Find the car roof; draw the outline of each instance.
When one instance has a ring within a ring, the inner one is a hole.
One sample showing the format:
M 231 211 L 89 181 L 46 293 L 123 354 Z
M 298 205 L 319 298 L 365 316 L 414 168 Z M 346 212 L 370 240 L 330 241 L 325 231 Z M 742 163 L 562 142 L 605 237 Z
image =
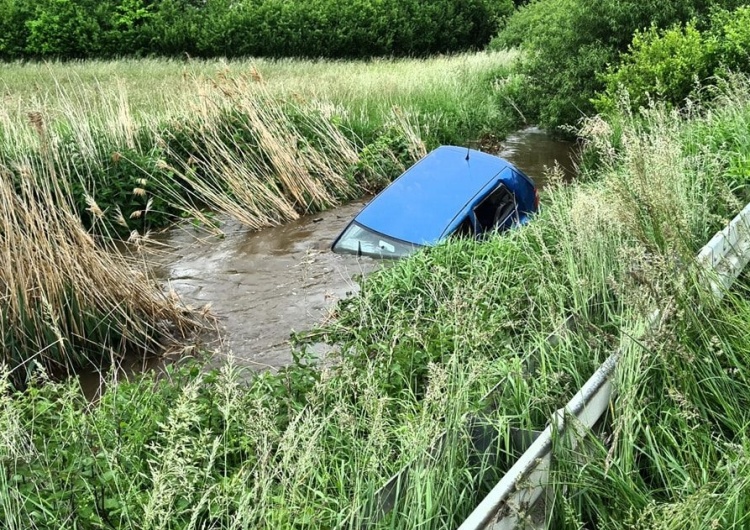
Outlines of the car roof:
M 420 245 L 437 243 L 459 213 L 468 207 L 475 196 L 489 184 L 497 180 L 499 173 L 508 168 L 516 169 L 508 162 L 498 157 L 474 150 L 452 146 L 441 146 L 427 155 L 404 173 L 370 202 L 355 218 L 356 222 L 379 233 L 407 242 Z

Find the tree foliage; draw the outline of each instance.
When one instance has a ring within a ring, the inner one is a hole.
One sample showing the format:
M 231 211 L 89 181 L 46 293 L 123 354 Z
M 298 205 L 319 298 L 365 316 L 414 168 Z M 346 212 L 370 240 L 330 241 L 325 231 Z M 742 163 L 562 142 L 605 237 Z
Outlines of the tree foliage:
M 679 106 L 688 97 L 701 97 L 695 91 L 696 87 L 704 86 L 713 78 L 720 77 L 728 71 L 741 72 L 750 72 L 750 7 L 741 7 L 735 10 L 715 12 L 704 29 L 700 31 L 695 20 L 683 25 L 677 25 L 662 31 L 652 27 L 636 34 L 631 45 L 619 64 L 609 70 L 603 78 L 606 83 L 606 90 L 594 100 L 599 111 L 610 111 L 617 103 L 618 94 L 623 90 L 627 91 L 630 104 L 634 107 L 645 105 L 651 97 Z
M 626 52 L 637 32 L 655 32 L 693 20 L 696 28 L 702 28 L 709 24 L 712 11 L 723 8 L 732 8 L 745 2 L 739 0 L 534 0 L 520 8 L 492 43 L 492 47 L 520 46 L 525 51 L 521 69 L 527 80 L 522 106 L 526 117 L 548 127 L 574 123 L 594 110 L 592 97 L 606 86 L 601 74 L 607 70 L 608 65 L 617 64 L 621 55 Z M 698 56 L 686 60 L 700 63 Z

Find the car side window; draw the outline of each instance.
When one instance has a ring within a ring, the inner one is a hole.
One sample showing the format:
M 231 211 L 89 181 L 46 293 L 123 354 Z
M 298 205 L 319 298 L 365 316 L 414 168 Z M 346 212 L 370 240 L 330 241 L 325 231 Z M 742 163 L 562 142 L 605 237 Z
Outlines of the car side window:
M 495 228 L 504 228 L 508 219 L 516 210 L 516 204 L 515 197 L 506 186 L 500 184 L 473 209 L 479 226 L 480 233 L 486 232 Z
M 473 238 L 475 234 L 473 224 L 469 216 L 464 218 L 464 219 L 453 233 L 454 236 L 461 237 Z

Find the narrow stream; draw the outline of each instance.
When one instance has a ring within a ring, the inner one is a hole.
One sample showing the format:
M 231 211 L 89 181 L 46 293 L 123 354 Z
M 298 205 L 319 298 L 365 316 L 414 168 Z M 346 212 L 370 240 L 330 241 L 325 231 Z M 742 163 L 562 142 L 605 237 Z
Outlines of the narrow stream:
M 261 369 L 282 367 L 291 361 L 289 338 L 291 331 L 304 331 L 324 319 L 337 300 L 357 292 L 356 276 L 368 273 L 384 264 L 373 259 L 338 255 L 329 251 L 331 242 L 364 205 L 367 201 L 356 201 L 329 211 L 305 217 L 282 226 L 251 232 L 231 224 L 223 226 L 225 237 L 200 237 L 190 229 L 173 229 L 162 242 L 169 251 L 155 259 L 161 262 L 155 269 L 157 277 L 163 279 L 167 288 L 173 289 L 191 306 L 202 307 L 209 303 L 217 319 L 220 337 L 208 342 L 208 346 L 217 349 L 219 355 L 233 354 L 237 362 Z
M 576 146 L 574 142 L 559 140 L 554 138 L 544 131 L 535 127 L 531 127 L 509 135 L 502 143 L 502 147 L 497 155 L 513 163 L 534 180 L 538 188 L 543 188 L 546 183 L 545 169 L 553 167 L 557 162 L 563 171 L 566 179 L 573 179 L 576 173 L 575 160 Z
M 366 258 L 336 255 L 329 251 L 331 242 L 367 201 L 360 200 L 323 213 L 307 216 L 286 225 L 252 233 L 231 222 L 223 226 L 225 237 L 206 236 L 190 228 L 175 228 L 159 238 L 164 250 L 153 256 L 154 272 L 167 289 L 174 289 L 188 305 L 199 308 L 209 304 L 220 331 L 207 338 L 206 346 L 216 350 L 215 359 L 219 361 L 231 354 L 237 363 L 260 369 L 276 369 L 291 362 L 290 332 L 307 330 L 324 319 L 337 300 L 357 292 L 356 277 L 388 264 Z M 544 170 L 558 162 L 570 178 L 574 173 L 573 154 L 574 144 L 555 140 L 539 129 L 529 128 L 509 136 L 498 154 L 512 162 L 533 178 L 540 188 L 544 185 Z M 85 386 L 99 385 L 96 377 Z

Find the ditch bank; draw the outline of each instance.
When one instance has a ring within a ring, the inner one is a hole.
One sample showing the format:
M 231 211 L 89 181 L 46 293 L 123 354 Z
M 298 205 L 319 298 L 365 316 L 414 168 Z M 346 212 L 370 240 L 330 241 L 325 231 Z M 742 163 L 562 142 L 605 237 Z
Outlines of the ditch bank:
M 282 226 L 250 232 L 233 223 L 225 224 L 223 237 L 202 237 L 194 230 L 181 227 L 172 230 L 159 239 L 161 251 L 151 257 L 156 276 L 183 298 L 187 304 L 196 307 L 209 305 L 216 318 L 218 335 L 209 340 L 208 346 L 224 355 L 233 354 L 237 362 L 260 369 L 279 368 L 291 362 L 290 332 L 305 330 L 320 322 L 337 301 L 358 292 L 357 277 L 388 264 L 367 258 L 337 255 L 330 252 L 330 243 L 368 201 L 359 200 L 322 213 L 305 216 Z M 512 162 L 532 177 L 541 189 L 545 184 L 545 169 L 558 164 L 570 179 L 575 171 L 573 155 L 575 144 L 557 140 L 538 128 L 529 128 L 508 136 L 498 155 Z
M 325 320 L 337 301 L 355 294 L 359 289 L 357 278 L 389 264 L 368 258 L 333 254 L 329 245 L 368 200 L 364 198 L 324 212 L 308 215 L 280 226 L 256 231 L 246 229 L 238 222 L 228 221 L 222 226 L 223 236 L 208 235 L 188 225 L 179 226 L 155 237 L 145 257 L 148 266 L 166 291 L 174 291 L 187 306 L 205 310 L 213 327 L 199 338 L 200 346 L 212 352 L 211 365 L 218 366 L 230 356 L 236 364 L 256 370 L 277 370 L 293 362 L 291 334 L 309 329 Z M 575 175 L 576 143 L 556 139 L 538 128 L 532 127 L 510 134 L 501 145 L 498 155 L 512 162 L 532 178 L 541 190 L 546 184 L 546 170 L 558 165 L 567 180 Z M 121 363 L 125 373 L 135 373 L 158 367 L 164 360 L 127 358 Z M 102 382 L 102 375 L 98 369 L 81 374 L 81 381 L 87 395 L 95 396 Z M 330 348 L 321 344 L 310 347 L 315 355 L 324 355 Z

